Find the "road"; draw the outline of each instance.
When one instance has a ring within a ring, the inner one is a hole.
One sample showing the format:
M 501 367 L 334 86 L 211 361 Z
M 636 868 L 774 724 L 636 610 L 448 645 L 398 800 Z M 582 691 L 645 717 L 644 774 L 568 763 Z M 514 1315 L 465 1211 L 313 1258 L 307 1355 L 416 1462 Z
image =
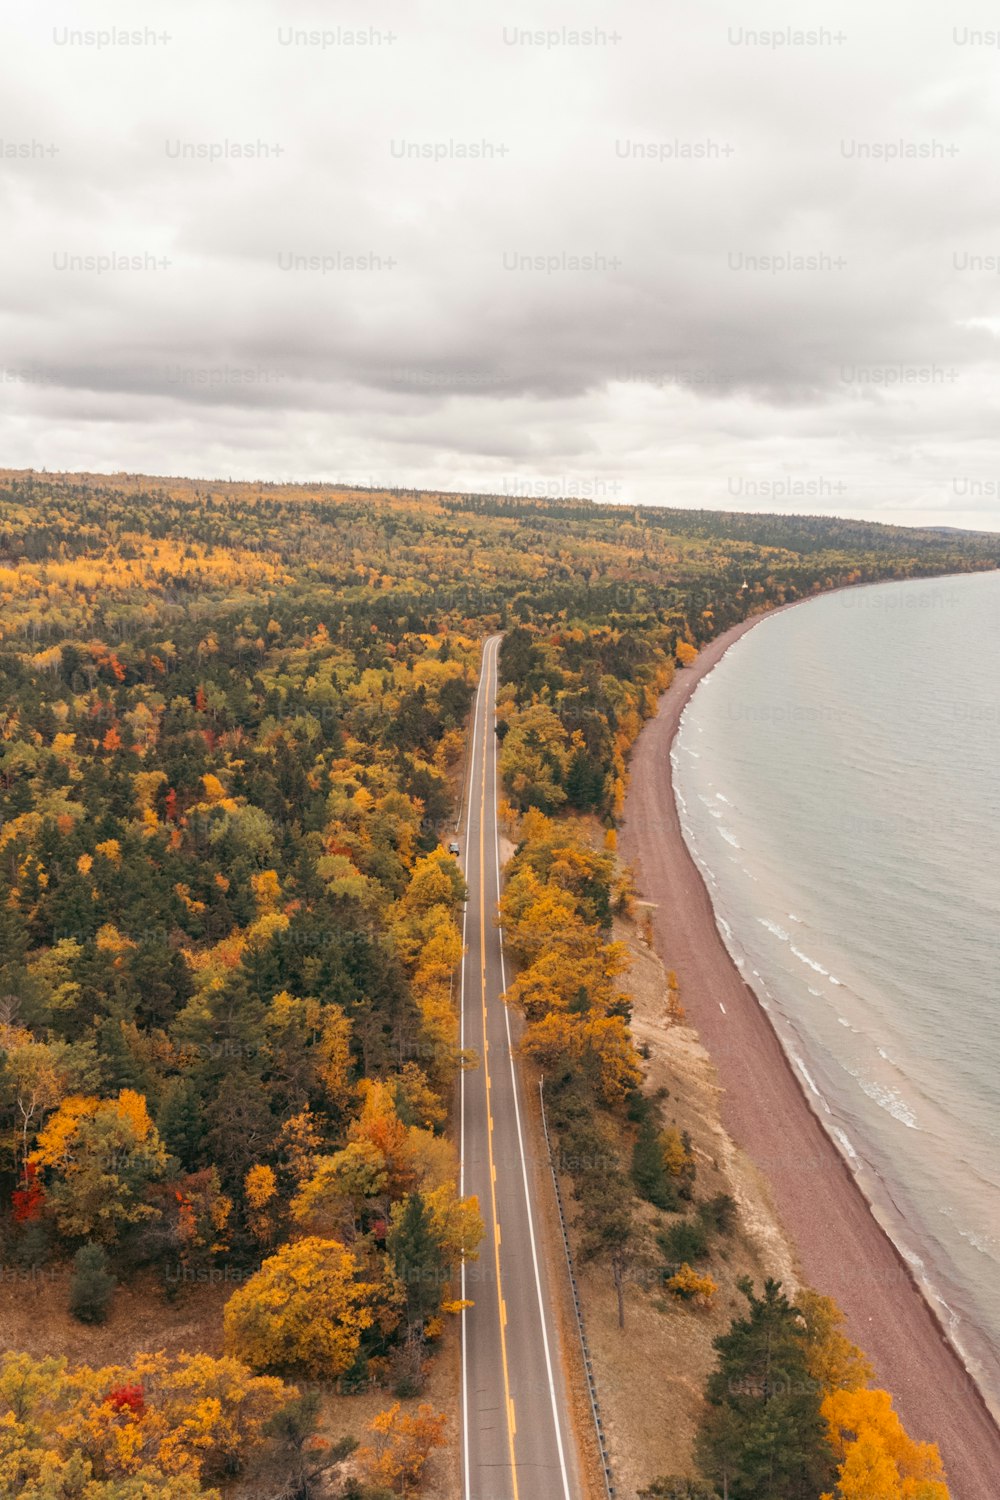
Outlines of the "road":
M 512 1041 L 514 1029 L 502 996 L 506 983 L 502 936 L 495 920 L 500 891 L 495 714 L 498 637 L 486 640 L 474 711 L 462 853 L 469 893 L 464 918 L 465 953 L 461 978 L 461 1043 L 479 1054 L 479 1066 L 460 1075 L 461 1193 L 477 1196 L 486 1230 L 477 1261 L 463 1268 L 462 1295 L 475 1304 L 462 1313 L 461 1407 L 463 1500 L 580 1500 L 583 1494 L 568 1407 L 558 1333 L 540 1234 L 542 1207 L 535 1200 L 533 1158 L 537 1159 L 534 1131 L 525 1110 Z

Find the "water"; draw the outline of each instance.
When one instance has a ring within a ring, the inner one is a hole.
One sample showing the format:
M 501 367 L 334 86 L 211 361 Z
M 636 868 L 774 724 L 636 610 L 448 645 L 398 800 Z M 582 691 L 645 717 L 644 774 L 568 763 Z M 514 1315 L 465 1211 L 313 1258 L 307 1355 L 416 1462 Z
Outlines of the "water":
M 678 803 L 687 841 L 708 879 L 721 932 L 765 1004 L 820 1114 L 941 1316 L 995 1411 L 1000 1411 L 1000 632 L 1000 574 L 879 585 L 830 595 L 765 620 L 735 645 L 698 690 L 687 710 L 673 752 Z

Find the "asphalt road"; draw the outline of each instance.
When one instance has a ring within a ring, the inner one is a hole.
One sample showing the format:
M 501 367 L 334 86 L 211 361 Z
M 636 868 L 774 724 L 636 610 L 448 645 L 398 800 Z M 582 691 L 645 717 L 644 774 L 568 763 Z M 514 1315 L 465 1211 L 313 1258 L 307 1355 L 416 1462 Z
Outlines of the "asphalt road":
M 461 1293 L 475 1304 L 462 1313 L 461 1427 L 463 1500 L 579 1500 L 583 1494 L 568 1409 L 559 1340 L 540 1234 L 541 1207 L 535 1200 L 535 1162 L 539 1151 L 525 1108 L 512 1042 L 515 1027 L 501 996 L 507 986 L 501 933 L 495 921 L 500 884 L 496 773 L 497 741 L 495 733 L 496 665 L 500 636 L 485 643 L 482 672 L 475 701 L 466 806 L 461 843 L 468 893 L 464 922 L 466 950 L 461 977 L 461 1045 L 478 1053 L 480 1066 L 462 1074 L 460 1088 L 461 1192 L 478 1198 L 486 1230 L 477 1261 L 464 1268 Z

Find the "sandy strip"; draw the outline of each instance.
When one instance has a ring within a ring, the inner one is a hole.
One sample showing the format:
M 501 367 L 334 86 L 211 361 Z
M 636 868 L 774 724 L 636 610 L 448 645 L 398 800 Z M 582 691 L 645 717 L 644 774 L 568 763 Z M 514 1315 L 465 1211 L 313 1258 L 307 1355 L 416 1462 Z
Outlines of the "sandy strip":
M 1000 1434 L 976 1386 L 961 1363 L 895 1247 L 875 1219 L 861 1189 L 813 1111 L 765 1012 L 733 963 L 718 932 L 707 888 L 684 843 L 672 791 L 669 752 L 682 712 L 697 685 L 733 643 L 765 615 L 736 626 L 705 647 L 693 667 L 680 671 L 660 703 L 659 716 L 644 727 L 634 750 L 619 851 L 635 868 L 641 896 L 658 904 L 653 918 L 656 947 L 667 966 L 676 970 L 686 1011 L 717 1067 L 723 1092 L 723 1123 L 733 1137 L 766 1172 L 783 1225 L 797 1247 L 805 1281 L 836 1299 L 847 1315 L 849 1333 L 871 1357 L 880 1384 L 891 1390 L 911 1436 L 940 1443 L 954 1500 L 996 1500 L 1000 1493 Z

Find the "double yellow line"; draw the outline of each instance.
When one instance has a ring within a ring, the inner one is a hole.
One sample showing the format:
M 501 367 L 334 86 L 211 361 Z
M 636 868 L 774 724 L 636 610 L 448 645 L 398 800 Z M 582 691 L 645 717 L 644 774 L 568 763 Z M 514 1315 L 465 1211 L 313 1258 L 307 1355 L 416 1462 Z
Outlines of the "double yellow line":
M 514 1404 L 511 1396 L 506 1334 L 506 1306 L 502 1290 L 500 1251 L 501 1233 L 497 1214 L 496 1175 L 493 1147 L 493 1123 L 487 1029 L 486 920 L 485 863 L 485 836 L 489 717 L 489 680 L 484 663 L 484 678 L 486 686 L 483 725 L 483 764 L 482 768 L 479 843 L 479 878 L 481 993 L 483 1036 L 483 1063 L 486 1093 L 488 1154 L 500 1341 L 512 1484 L 514 1500 L 519 1500 L 515 1443 L 516 1424 Z

